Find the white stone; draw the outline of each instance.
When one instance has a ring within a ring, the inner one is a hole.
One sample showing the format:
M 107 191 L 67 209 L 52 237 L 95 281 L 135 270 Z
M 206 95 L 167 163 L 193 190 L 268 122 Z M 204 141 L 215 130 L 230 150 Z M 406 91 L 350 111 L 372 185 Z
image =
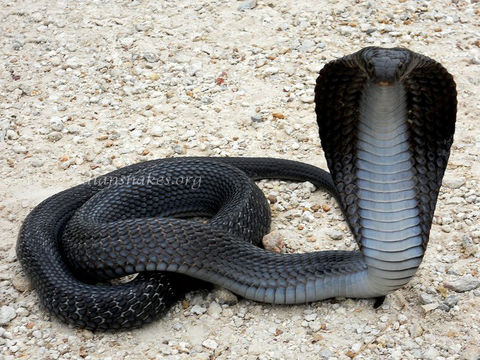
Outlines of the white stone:
M 152 128 L 150 130 L 150 135 L 154 136 L 155 137 L 161 137 L 165 135 L 163 128 L 161 126 L 155 125 L 156 126 L 152 126 Z
M 311 212 L 309 211 L 305 211 L 302 215 L 302 219 L 308 222 L 312 222 L 316 219 L 315 218 Z
M 257 5 L 257 0 L 247 0 L 243 2 L 238 6 L 238 10 L 243 11 L 252 9 L 256 7 Z
M 387 322 L 389 318 L 388 319 L 388 315 L 383 315 L 380 317 L 380 321 L 385 323 L 386 322 Z
M 197 61 L 193 61 L 188 69 L 188 74 L 191 76 L 195 76 L 201 71 L 203 66 L 201 62 Z
M 63 121 L 60 117 L 54 116 L 50 118 L 49 123 L 51 129 L 55 131 L 62 131 L 64 127 L 64 125 Z
M 10 306 L 6 305 L 0 308 L 0 325 L 5 325 L 7 324 L 17 316 L 16 312 L 14 308 Z
M 353 344 L 351 350 L 353 351 L 351 352 L 357 353 L 359 352 L 362 346 L 362 344 L 360 343 L 357 343 Z
M 208 310 L 204 307 L 199 305 L 194 305 L 191 310 L 192 313 L 195 314 L 199 315 L 203 314 Z
M 208 314 L 214 318 L 216 319 L 219 318 L 222 312 L 222 308 L 216 301 L 212 301 L 209 306 L 208 310 Z
M 439 352 L 433 347 L 431 347 L 426 350 L 425 350 L 423 354 L 423 358 L 427 360 L 435 360 L 439 356 Z
M 451 175 L 446 175 L 443 179 L 443 185 L 449 188 L 453 189 L 457 189 L 461 187 L 465 184 L 465 180 L 466 181 L 464 177 L 458 177 Z
M 202 342 L 202 346 L 203 346 L 208 349 L 213 350 L 217 349 L 218 345 L 217 342 L 211 339 L 208 339 Z
M 464 276 L 453 281 L 446 281 L 444 284 L 445 287 L 452 290 L 456 292 L 465 292 L 473 290 L 479 287 L 480 285 L 480 279 L 476 278 L 469 274 L 465 276 Z
M 300 97 L 300 100 L 304 103 L 310 104 L 314 102 L 314 97 L 312 96 L 306 95 L 304 95 Z
M 20 144 L 15 144 L 13 147 L 13 151 L 18 154 L 23 154 L 27 153 L 27 148 L 24 146 Z
M 308 325 L 311 330 L 315 332 L 319 331 L 321 329 L 321 325 L 320 321 L 316 320 L 315 321 L 309 322 Z
M 9 128 L 6 132 L 6 138 L 10 140 L 14 140 L 18 139 L 18 135 L 14 130 L 10 129 Z
M 279 71 L 280 70 L 276 67 L 267 67 L 266 69 L 265 67 L 265 72 L 270 75 L 273 75 L 278 73 Z
M 120 43 L 123 47 L 127 47 L 128 48 L 132 46 L 135 41 L 135 39 L 131 37 L 127 37 L 120 39 Z
M 343 232 L 338 230 L 329 228 L 325 230 L 325 234 L 327 234 L 331 239 L 336 240 L 341 240 L 343 237 Z
M 81 64 L 78 59 L 79 58 L 74 57 L 70 57 L 72 58 L 69 58 L 65 61 L 64 66 L 66 68 L 76 69 L 80 67 L 81 65 Z

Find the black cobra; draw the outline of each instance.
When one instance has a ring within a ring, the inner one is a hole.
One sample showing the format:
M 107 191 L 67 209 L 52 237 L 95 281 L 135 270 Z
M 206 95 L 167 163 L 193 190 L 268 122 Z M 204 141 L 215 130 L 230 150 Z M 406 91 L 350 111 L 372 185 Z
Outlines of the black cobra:
M 381 297 L 401 287 L 411 279 L 421 263 L 427 244 L 437 198 L 453 138 L 456 114 L 456 88 L 452 77 L 437 61 L 402 48 L 387 49 L 370 47 L 329 63 L 320 72 L 315 91 L 316 111 L 321 141 L 331 174 L 312 166 L 292 161 L 266 158 L 180 158 L 155 160 L 129 166 L 62 192 L 45 200 L 28 215 L 20 231 L 17 247 L 18 257 L 26 272 L 34 281 L 43 304 L 61 319 L 77 326 L 93 329 L 110 329 L 136 327 L 157 317 L 191 285 L 194 278 L 220 285 L 248 299 L 277 304 L 305 303 L 338 296 L 360 298 Z M 302 254 L 277 254 L 266 251 L 257 246 L 270 227 L 270 213 L 267 201 L 253 181 L 262 177 L 311 182 L 333 193 L 338 200 L 361 251 L 326 251 Z M 132 282 L 108 285 L 102 282 L 134 273 L 140 273 Z M 192 215 L 211 216 L 209 223 L 196 222 L 183 218 Z

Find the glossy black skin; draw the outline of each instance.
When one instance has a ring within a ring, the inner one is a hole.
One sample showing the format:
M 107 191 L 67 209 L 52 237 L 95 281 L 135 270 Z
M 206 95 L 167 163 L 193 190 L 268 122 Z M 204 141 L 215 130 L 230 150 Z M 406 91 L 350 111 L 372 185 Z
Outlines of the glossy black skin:
M 388 49 L 372 47 L 364 49 L 361 55 L 361 59 L 363 63 L 364 69 L 368 75 L 371 81 L 379 85 L 392 85 L 401 80 L 408 72 L 412 59 L 411 52 L 401 48 L 396 48 Z
M 72 271 L 65 259 L 63 230 L 75 211 L 96 194 L 108 186 L 108 182 L 97 181 L 106 178 L 128 177 L 132 174 L 149 174 L 160 163 L 170 166 L 169 171 L 180 171 L 182 177 L 192 162 L 202 162 L 206 178 L 213 178 L 214 168 L 219 170 L 219 181 L 208 186 L 202 180 L 202 189 L 207 189 L 213 200 L 221 193 L 217 184 L 224 184 L 228 173 L 233 180 L 248 176 L 252 179 L 271 178 L 298 181 L 308 181 L 331 192 L 339 201 L 356 239 L 361 228 L 355 195 L 355 136 L 359 104 L 365 84 L 369 81 L 388 86 L 401 79 L 406 91 L 414 166 L 418 173 L 417 197 L 421 206 L 422 234 L 426 248 L 438 191 L 447 162 L 454 132 L 456 109 L 456 93 L 454 79 L 440 64 L 429 58 L 405 49 L 366 48 L 326 64 L 319 75 L 315 92 L 316 110 L 322 144 L 333 178 L 325 171 L 311 166 L 286 160 L 265 158 L 239 158 L 195 159 L 189 158 L 163 159 L 132 165 L 62 192 L 47 199 L 33 210 L 22 225 L 17 244 L 17 256 L 25 271 L 35 284 L 41 301 L 49 311 L 64 321 L 76 326 L 94 330 L 121 329 L 137 327 L 158 317 L 175 301 L 188 286 L 177 279 L 170 279 L 168 274 L 146 271 L 129 283 L 109 286 L 80 281 L 86 274 Z M 201 262 L 207 266 L 219 264 L 218 260 L 205 243 L 210 240 L 213 249 L 223 250 L 230 242 L 217 243 L 217 237 L 210 236 L 212 230 L 202 231 L 204 224 L 187 222 L 192 235 L 185 238 L 202 244 L 189 251 L 195 255 L 206 254 Z M 132 223 L 136 233 L 125 231 L 125 225 L 113 222 L 104 228 L 133 240 L 134 245 L 144 238 L 142 251 L 126 252 L 143 264 L 148 253 L 142 252 L 153 245 L 144 234 L 148 227 L 139 227 Z M 265 254 L 245 241 L 239 241 L 242 245 L 254 250 L 258 257 L 243 257 L 249 263 L 239 263 L 234 274 L 242 279 L 255 277 Z M 240 217 L 235 215 L 232 220 L 223 222 L 230 231 L 240 223 L 248 224 L 247 233 L 252 233 L 250 225 L 262 217 L 261 229 L 268 229 L 269 217 L 253 215 L 248 202 L 236 201 L 247 205 L 248 211 L 242 211 L 244 221 L 239 222 Z M 329 252 L 324 252 L 319 262 L 322 266 L 321 271 L 330 273 L 333 279 L 340 262 L 335 255 L 329 262 Z M 176 244 L 177 234 L 184 231 L 177 225 L 182 219 L 172 219 L 176 223 L 166 224 L 163 228 L 171 244 Z M 144 195 L 140 202 L 141 214 L 145 215 L 145 204 L 163 204 L 145 192 L 135 191 Z M 113 246 L 99 247 L 108 259 L 125 249 L 117 249 Z M 276 271 L 280 275 L 268 278 L 290 280 L 295 271 Z M 312 269 L 311 261 L 302 254 L 288 254 L 307 260 L 308 265 L 296 272 L 302 274 Z M 205 204 L 188 195 L 180 194 L 183 200 L 194 206 Z M 85 257 L 94 254 L 97 243 L 85 247 Z M 228 171 L 220 171 L 219 162 L 235 166 Z M 351 265 L 360 264 L 358 252 L 351 252 L 355 258 Z M 176 213 L 180 207 L 168 206 L 164 210 Z M 240 246 L 233 246 L 231 254 L 242 253 Z M 376 298 L 375 307 L 381 306 L 384 296 Z M 265 208 L 263 215 L 268 214 L 269 206 L 263 197 Z M 220 209 L 217 202 L 208 209 Z M 119 202 L 122 211 L 129 209 Z M 221 264 L 233 262 L 230 257 Z M 73 232 L 83 237 L 85 232 Z M 173 199 L 168 204 L 178 205 Z M 224 186 L 230 191 L 233 186 Z

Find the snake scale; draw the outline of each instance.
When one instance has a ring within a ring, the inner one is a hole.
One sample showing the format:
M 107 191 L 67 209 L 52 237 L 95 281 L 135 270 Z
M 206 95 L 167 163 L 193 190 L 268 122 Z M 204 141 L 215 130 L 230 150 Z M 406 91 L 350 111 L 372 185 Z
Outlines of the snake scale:
M 248 299 L 275 304 L 305 303 L 335 297 L 380 298 L 404 285 L 413 277 L 421 262 L 427 246 L 434 210 L 453 139 L 457 107 L 455 81 L 442 65 L 429 58 L 406 49 L 369 47 L 326 64 L 320 72 L 315 89 L 315 107 L 321 142 L 330 172 L 295 161 L 267 158 L 173 158 L 148 161 L 123 168 L 59 193 L 45 200 L 32 210 L 22 225 L 17 242 L 17 253 L 24 270 L 33 281 L 42 303 L 49 311 L 65 322 L 87 329 L 121 329 L 137 327 L 158 317 L 185 292 L 201 280 L 222 286 Z M 301 254 L 275 254 L 259 247 L 262 238 L 270 229 L 270 207 L 263 194 L 253 181 L 262 178 L 307 181 L 332 193 L 338 201 L 359 246 L 359 251 L 325 251 Z M 111 284 L 108 280 L 139 273 L 131 282 Z M 210 217 L 207 223 L 186 219 L 199 215 Z

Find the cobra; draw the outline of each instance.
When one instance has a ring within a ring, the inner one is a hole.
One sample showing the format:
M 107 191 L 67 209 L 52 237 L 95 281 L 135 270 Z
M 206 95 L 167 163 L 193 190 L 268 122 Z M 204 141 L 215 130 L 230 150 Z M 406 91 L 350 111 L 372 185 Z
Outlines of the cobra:
M 18 236 L 17 253 L 24 270 L 33 281 L 43 306 L 64 321 L 88 329 L 113 329 L 137 327 L 158 317 L 182 294 L 201 280 L 222 286 L 248 299 L 275 304 L 306 303 L 334 297 L 371 298 L 383 299 L 385 295 L 403 286 L 415 275 L 425 253 L 437 199 L 453 139 L 456 115 L 456 92 L 454 80 L 441 64 L 427 57 L 403 48 L 389 49 L 370 47 L 326 64 L 320 72 L 315 89 L 316 113 L 320 137 L 330 173 L 310 165 L 288 160 L 265 158 L 180 158 L 155 160 L 129 166 L 59 193 L 40 203 L 25 219 Z M 258 246 L 270 227 L 270 211 L 268 202 L 253 181 L 264 177 L 309 182 L 332 193 L 337 199 L 359 247 L 358 251 L 325 251 L 301 254 L 278 254 L 266 251 Z M 100 282 L 135 273 L 137 278 L 127 283 L 105 285 Z M 187 181 L 150 182 L 129 181 L 133 179 L 179 179 L 198 179 L 195 187 Z M 211 217 L 207 223 L 191 221 L 186 216 L 203 215 Z

